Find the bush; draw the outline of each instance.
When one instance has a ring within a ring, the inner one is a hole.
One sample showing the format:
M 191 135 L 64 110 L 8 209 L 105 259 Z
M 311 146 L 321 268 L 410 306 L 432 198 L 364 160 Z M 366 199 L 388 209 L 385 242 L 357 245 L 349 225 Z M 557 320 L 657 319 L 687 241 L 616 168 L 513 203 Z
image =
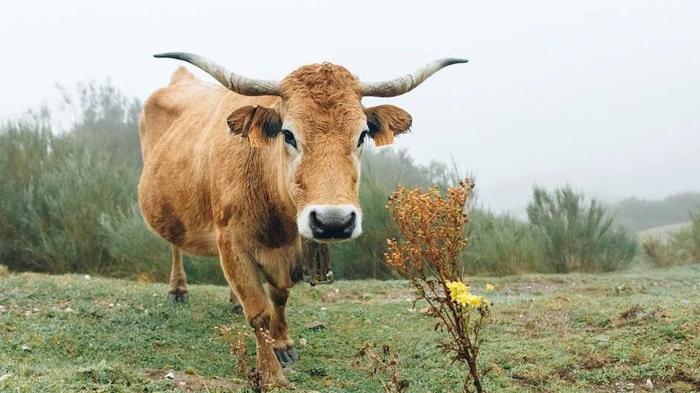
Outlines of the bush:
M 688 228 L 682 230 L 672 236 L 673 245 L 678 248 L 680 248 L 688 260 L 696 262 L 700 262 L 700 214 L 691 215 L 692 225 Z
M 563 273 L 574 270 L 591 272 L 615 270 L 626 266 L 636 254 L 637 240 L 622 227 L 613 225 L 613 220 L 607 213 L 605 209 L 597 200 L 593 199 L 588 202 L 582 194 L 577 194 L 569 187 L 555 189 L 551 194 L 540 188 L 534 188 L 533 201 L 526 207 L 530 223 L 540 229 L 544 237 L 544 258 L 554 272 Z
M 136 173 L 132 170 L 139 157 L 137 137 L 134 133 L 138 103 L 124 98 L 110 86 L 85 85 L 78 88 L 80 107 L 77 123 L 64 133 L 54 133 L 50 126 L 51 119 L 47 111 L 28 115 L 20 121 L 4 123 L 0 132 L 0 214 L 3 227 L 0 236 L 0 256 L 13 270 L 32 270 L 55 273 L 73 272 L 77 271 L 99 273 L 104 270 L 109 259 L 103 240 L 98 219 L 101 214 L 127 207 L 129 202 L 135 198 Z
M 482 392 L 481 371 L 477 365 L 477 357 L 480 351 L 481 338 L 480 333 L 490 313 L 490 302 L 486 298 L 472 293 L 470 288 L 463 280 L 464 271 L 459 256 L 469 243 L 464 237 L 464 227 L 468 221 L 468 215 L 465 208 L 469 202 L 474 185 L 470 178 L 449 189 L 442 195 L 436 186 L 423 191 L 419 188 L 409 189 L 399 187 L 392 195 L 387 206 L 400 231 L 401 240 L 387 239 L 388 250 L 385 256 L 385 263 L 407 279 L 415 290 L 417 299 L 430 305 L 428 314 L 436 319 L 435 330 L 443 332 L 447 338 L 438 346 L 452 363 L 461 364 L 468 372 L 462 381 L 462 392 Z
M 653 265 L 660 267 L 696 262 L 700 262 L 700 215 L 691 214 L 691 225 L 671 234 L 667 241 L 663 241 L 656 237 L 651 236 L 643 239 L 642 244 L 644 252 Z
M 527 272 L 545 272 L 549 270 L 546 266 L 542 265 L 544 238 L 538 229 L 527 223 L 507 215 L 498 215 L 484 211 L 474 211 L 467 226 L 467 234 L 469 241 L 469 246 L 466 251 L 464 257 L 466 271 L 472 274 L 505 275 L 521 274 Z

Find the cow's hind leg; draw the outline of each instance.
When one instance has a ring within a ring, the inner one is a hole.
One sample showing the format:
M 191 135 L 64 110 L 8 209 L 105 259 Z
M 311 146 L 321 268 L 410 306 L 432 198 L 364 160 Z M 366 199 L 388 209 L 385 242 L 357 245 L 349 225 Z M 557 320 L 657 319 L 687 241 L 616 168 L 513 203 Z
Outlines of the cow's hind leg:
M 168 293 L 168 299 L 178 303 L 186 303 L 188 299 L 187 285 L 183 262 L 183 253 L 179 248 L 173 245 L 171 246 L 172 254 L 172 263 L 169 288 Z
M 289 294 L 289 290 L 285 288 L 278 289 L 270 285 L 269 290 L 270 299 L 273 306 L 273 311 L 271 318 L 270 328 L 275 354 L 282 365 L 286 367 L 297 361 L 299 357 L 298 353 L 294 347 L 294 341 L 288 337 L 288 327 L 286 317 L 286 304 Z

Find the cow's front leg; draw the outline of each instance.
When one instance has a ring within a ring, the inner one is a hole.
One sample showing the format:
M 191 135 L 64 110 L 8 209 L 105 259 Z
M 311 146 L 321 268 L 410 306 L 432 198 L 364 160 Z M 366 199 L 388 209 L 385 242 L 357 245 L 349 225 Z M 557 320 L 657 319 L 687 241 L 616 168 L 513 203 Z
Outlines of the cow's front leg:
M 270 329 L 271 335 L 274 341 L 273 345 L 275 354 L 282 365 L 286 367 L 297 361 L 299 357 L 298 353 L 294 347 L 294 341 L 288 337 L 288 327 L 286 317 L 286 304 L 289 294 L 289 290 L 285 288 L 279 290 L 271 285 L 269 287 L 270 300 L 273 306 L 273 312 L 271 316 L 271 324 Z
M 221 265 L 229 285 L 239 300 L 246 318 L 254 330 L 256 340 L 257 366 L 262 376 L 263 384 L 270 384 L 285 385 L 288 383 L 280 364 L 273 350 L 273 341 L 270 332 L 272 310 L 267 296 L 262 285 L 254 260 L 248 254 L 235 249 L 231 237 L 223 233 L 219 235 L 218 243 Z

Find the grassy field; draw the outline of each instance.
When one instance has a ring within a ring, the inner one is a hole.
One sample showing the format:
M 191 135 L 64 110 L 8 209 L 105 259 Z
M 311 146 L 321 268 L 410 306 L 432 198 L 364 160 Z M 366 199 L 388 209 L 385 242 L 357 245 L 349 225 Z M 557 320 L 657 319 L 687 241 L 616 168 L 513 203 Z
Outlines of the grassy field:
M 0 392 L 116 391 L 242 391 L 242 381 L 234 377 L 235 362 L 217 326 L 245 329 L 243 316 L 230 314 L 227 288 L 216 286 L 190 286 L 190 304 L 171 304 L 165 301 L 166 286 L 75 275 L 53 276 L 25 273 L 0 276 Z M 496 285 L 496 291 L 489 294 L 494 303 L 492 320 L 486 331 L 480 359 L 488 392 L 601 392 L 646 391 L 647 378 L 654 386 L 653 391 L 684 392 L 700 391 L 700 265 L 668 269 L 598 275 L 538 275 L 472 280 L 473 288 L 482 288 L 488 282 Z M 293 335 L 299 345 L 301 359 L 287 373 L 293 386 L 283 391 L 356 392 L 381 392 L 380 384 L 354 365 L 357 349 L 365 342 L 390 345 L 400 357 L 403 376 L 410 381 L 409 392 L 457 392 L 462 372 L 435 349 L 442 335 L 433 331 L 433 320 L 411 308 L 411 292 L 405 282 L 348 281 L 320 287 L 298 286 L 292 293 L 289 312 Z M 323 322 L 325 329 L 309 330 L 306 326 L 313 322 Z M 174 380 L 164 377 L 174 370 Z

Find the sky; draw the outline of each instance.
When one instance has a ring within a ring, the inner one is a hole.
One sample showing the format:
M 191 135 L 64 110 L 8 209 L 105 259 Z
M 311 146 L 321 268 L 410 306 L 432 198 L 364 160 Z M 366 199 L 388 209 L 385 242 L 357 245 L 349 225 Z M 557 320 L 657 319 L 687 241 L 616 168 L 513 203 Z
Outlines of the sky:
M 567 184 L 607 202 L 627 197 L 654 199 L 685 191 L 700 191 L 700 2 L 694 0 L 478 1 L 240 1 L 76 1 L 3 0 L 0 4 L 0 46 L 3 51 L 0 73 L 0 117 L 8 118 L 57 97 L 56 83 L 70 87 L 81 81 L 109 79 L 126 94 L 142 99 L 167 82 L 178 61 L 153 58 L 151 54 L 168 51 L 187 51 L 204 55 L 245 76 L 278 80 L 301 65 L 325 61 L 343 65 L 364 80 L 392 79 L 440 57 L 467 57 L 471 62 L 446 68 L 406 95 L 387 99 L 367 98 L 364 104 L 390 103 L 401 107 L 413 115 L 412 133 L 400 136 L 394 146 L 406 150 L 420 163 L 455 161 L 461 170 L 475 175 L 481 204 L 496 210 L 521 214 L 531 195 L 533 185 L 553 187 Z

